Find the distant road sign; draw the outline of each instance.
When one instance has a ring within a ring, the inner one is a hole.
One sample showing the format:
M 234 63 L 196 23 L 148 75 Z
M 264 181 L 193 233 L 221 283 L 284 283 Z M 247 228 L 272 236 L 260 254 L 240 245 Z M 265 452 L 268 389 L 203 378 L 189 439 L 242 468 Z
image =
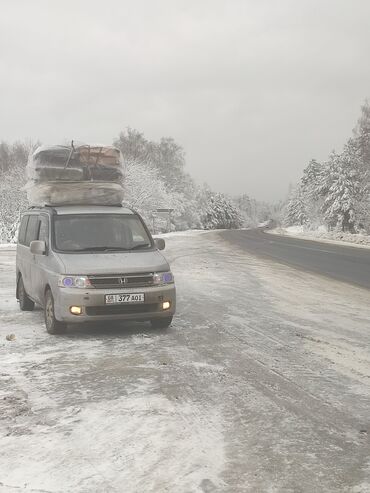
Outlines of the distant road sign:
M 175 209 L 165 208 L 159 208 L 155 210 L 154 210 L 152 214 L 152 228 L 154 235 L 156 232 L 156 218 L 159 220 L 165 220 L 166 223 L 165 230 L 167 232 L 171 230 L 171 214 L 174 210 Z M 163 233 L 163 228 L 162 231 Z

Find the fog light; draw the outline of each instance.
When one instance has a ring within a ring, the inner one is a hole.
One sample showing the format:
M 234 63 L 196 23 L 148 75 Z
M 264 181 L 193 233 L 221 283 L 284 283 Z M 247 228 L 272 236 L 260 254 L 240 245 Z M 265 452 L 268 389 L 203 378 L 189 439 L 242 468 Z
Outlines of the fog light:
M 164 301 L 166 302 L 163 302 L 162 306 L 163 310 L 166 310 L 170 308 L 171 304 L 169 301 Z
M 70 308 L 70 312 L 75 315 L 80 315 L 82 312 L 82 307 L 78 306 L 71 306 Z

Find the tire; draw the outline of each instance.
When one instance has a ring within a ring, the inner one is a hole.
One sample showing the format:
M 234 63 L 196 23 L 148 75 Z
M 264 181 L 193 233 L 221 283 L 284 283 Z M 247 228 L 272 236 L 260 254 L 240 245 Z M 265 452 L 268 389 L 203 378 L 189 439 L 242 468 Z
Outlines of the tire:
M 33 311 L 35 304 L 28 296 L 25 290 L 23 280 L 21 275 L 18 281 L 18 288 L 17 290 L 20 309 L 22 311 Z
M 55 319 L 54 304 L 54 300 L 50 289 L 46 290 L 45 298 L 44 311 L 45 323 L 46 329 L 49 334 L 59 334 L 64 333 L 68 325 Z
M 173 319 L 172 315 L 171 317 L 154 319 L 151 320 L 151 324 L 152 328 L 158 329 L 167 328 L 171 325 Z

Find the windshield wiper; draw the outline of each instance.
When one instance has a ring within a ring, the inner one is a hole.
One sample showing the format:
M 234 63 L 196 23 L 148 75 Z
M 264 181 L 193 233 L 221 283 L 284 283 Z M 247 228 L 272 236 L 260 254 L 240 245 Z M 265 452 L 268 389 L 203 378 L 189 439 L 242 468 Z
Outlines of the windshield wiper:
M 142 243 L 136 245 L 131 248 L 122 247 L 116 246 L 118 247 L 110 246 L 95 246 L 87 247 L 79 249 L 70 250 L 68 251 L 75 252 L 93 252 L 95 251 L 110 252 L 129 251 L 151 246 L 151 244 L 149 243 Z
M 138 244 L 132 247 L 130 250 L 134 250 L 146 247 L 150 247 L 152 245 L 149 243 L 141 243 L 139 244 Z
M 94 246 L 96 247 L 88 247 L 80 249 L 72 250 L 75 251 L 79 252 L 84 251 L 127 251 L 130 249 L 122 247 L 98 246 Z

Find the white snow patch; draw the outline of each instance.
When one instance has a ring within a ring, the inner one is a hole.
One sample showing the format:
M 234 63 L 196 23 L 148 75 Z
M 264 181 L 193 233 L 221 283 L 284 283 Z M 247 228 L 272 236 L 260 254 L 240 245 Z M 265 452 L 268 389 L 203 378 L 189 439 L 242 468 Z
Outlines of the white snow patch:
M 204 419 L 190 403 L 173 403 L 161 395 L 146 395 L 131 397 L 123 397 L 116 400 L 90 403 L 84 409 L 68 408 L 63 410 L 56 424 L 50 426 L 46 425 L 35 434 L 3 437 L 1 451 L 1 482 L 5 485 L 22 488 L 25 484 L 31 490 L 46 490 L 50 492 L 71 491 L 77 492 L 90 491 L 136 491 L 145 492 L 160 491 L 202 492 L 201 481 L 208 480 L 216 486 L 220 485 L 219 477 L 224 463 L 223 436 L 220 416 L 210 409 Z
M 12 250 L 16 249 L 16 244 L 14 243 L 0 243 L 0 249 L 3 250 Z
M 204 234 L 217 231 L 218 230 L 186 230 L 182 231 L 178 231 L 153 235 L 155 237 L 167 238 L 176 237 L 181 237 L 196 236 L 202 234 Z
M 276 228 L 271 230 L 267 230 L 266 232 L 272 234 L 282 235 L 323 242 L 344 245 L 350 243 L 352 247 L 370 248 L 370 236 L 362 234 L 355 234 L 339 232 L 330 232 L 323 226 L 318 227 L 316 230 L 309 230 L 302 226 L 291 226 L 284 228 Z
M 366 480 L 362 482 L 351 488 L 350 492 L 353 493 L 368 493 L 370 490 L 370 482 Z M 365 478 L 370 476 L 370 461 L 365 467 L 363 470 Z
M 269 220 L 262 222 L 258 223 L 257 227 L 259 228 L 263 228 L 269 226 L 271 222 L 271 220 Z
M 197 369 L 200 370 L 206 369 L 207 370 L 219 372 L 220 371 L 224 371 L 225 369 L 225 367 L 220 365 L 211 364 L 206 362 L 192 362 L 191 365 L 192 366 Z

